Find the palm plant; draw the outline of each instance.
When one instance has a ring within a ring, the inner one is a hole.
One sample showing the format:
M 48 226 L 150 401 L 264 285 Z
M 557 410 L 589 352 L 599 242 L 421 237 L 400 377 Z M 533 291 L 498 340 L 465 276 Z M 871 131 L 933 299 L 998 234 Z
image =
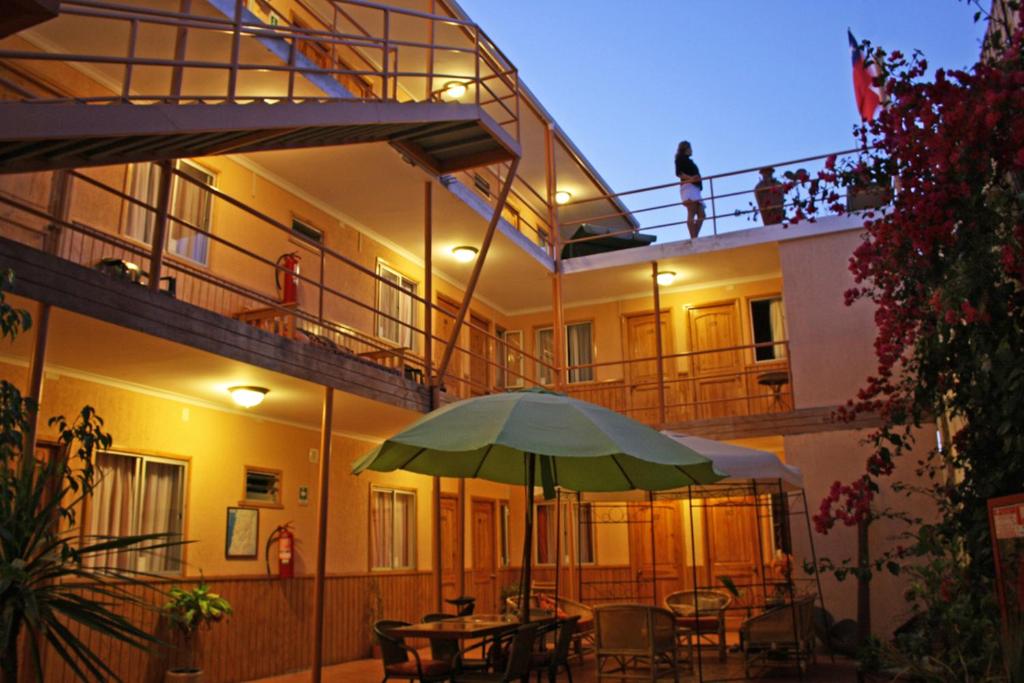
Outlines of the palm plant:
M 142 596 L 150 589 L 141 573 L 112 566 L 121 553 L 157 550 L 181 543 L 165 533 L 115 537 L 82 535 L 75 525 L 75 510 L 98 483 L 94 454 L 111 446 L 112 438 L 105 430 L 103 420 L 88 405 L 72 420 L 57 416 L 48 423 L 57 430 L 57 450 L 51 457 L 37 458 L 33 450 L 36 404 L 7 381 L 0 381 L 0 682 L 13 683 L 19 680 L 20 639 L 23 634 L 34 677 L 42 680 L 42 647 L 47 643 L 81 680 L 118 680 L 117 674 L 79 634 L 77 625 L 141 648 L 158 641 L 118 612 L 123 604 L 150 605 Z M 0 338 L 12 339 L 31 325 L 29 313 L 12 307 L 4 300 L 4 288 L 14 280 L 10 271 L 0 274 Z

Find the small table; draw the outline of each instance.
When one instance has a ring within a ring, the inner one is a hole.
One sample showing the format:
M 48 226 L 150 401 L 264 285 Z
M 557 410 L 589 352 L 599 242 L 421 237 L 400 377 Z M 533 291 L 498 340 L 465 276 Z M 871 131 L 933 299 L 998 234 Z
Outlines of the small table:
M 789 373 L 785 371 L 774 371 L 762 373 L 758 376 L 757 381 L 759 385 L 769 387 L 773 394 L 774 398 L 773 403 L 780 407 L 784 407 L 781 396 L 781 390 L 783 386 L 789 383 Z

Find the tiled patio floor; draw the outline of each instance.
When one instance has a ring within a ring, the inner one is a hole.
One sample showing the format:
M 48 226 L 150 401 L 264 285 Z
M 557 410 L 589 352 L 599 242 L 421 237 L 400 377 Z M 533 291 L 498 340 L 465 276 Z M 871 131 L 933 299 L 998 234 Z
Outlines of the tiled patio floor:
M 755 671 L 754 681 L 770 681 L 780 683 L 801 681 L 805 683 L 854 683 L 856 676 L 854 663 L 837 657 L 834 665 L 827 656 L 819 656 L 818 663 L 801 679 L 796 668 L 765 670 L 759 676 Z M 362 660 L 328 667 L 324 671 L 323 682 L 328 683 L 378 683 L 382 678 L 382 669 L 379 660 Z M 704 681 L 744 681 L 743 670 L 741 658 L 732 654 L 726 664 L 719 664 L 717 660 L 710 662 L 705 661 Z M 573 665 L 573 683 L 596 683 L 593 658 L 589 656 L 583 666 Z M 311 678 L 308 671 L 260 680 L 259 683 L 307 683 Z M 686 674 L 680 679 L 689 683 L 697 680 L 696 676 Z M 568 680 L 563 674 L 558 681 Z

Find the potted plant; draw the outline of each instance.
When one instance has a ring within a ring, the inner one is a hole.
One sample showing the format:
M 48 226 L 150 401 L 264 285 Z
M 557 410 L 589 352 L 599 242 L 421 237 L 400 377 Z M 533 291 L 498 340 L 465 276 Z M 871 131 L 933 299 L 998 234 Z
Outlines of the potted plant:
M 381 658 L 380 645 L 375 634 L 374 629 L 375 623 L 383 618 L 383 598 L 380 587 L 379 582 L 377 578 L 371 578 L 367 590 L 366 623 L 368 631 L 370 635 L 372 651 L 371 653 L 373 658 Z
M 163 611 L 176 625 L 184 643 L 186 661 L 184 665 L 171 667 L 165 674 L 165 683 L 179 683 L 185 681 L 201 681 L 203 673 L 201 668 L 196 662 L 198 651 L 196 640 L 197 630 L 204 625 L 208 628 L 233 612 L 229 602 L 218 594 L 211 591 L 202 577 L 198 585 L 190 589 L 175 587 L 170 589 Z

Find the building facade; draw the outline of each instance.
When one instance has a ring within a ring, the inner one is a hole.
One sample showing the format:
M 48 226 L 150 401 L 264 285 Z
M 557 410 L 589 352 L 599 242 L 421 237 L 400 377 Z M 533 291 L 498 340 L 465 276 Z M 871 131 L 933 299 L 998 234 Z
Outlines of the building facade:
M 479 481 L 441 481 L 406 473 L 349 475 L 352 460 L 442 402 L 522 387 L 548 385 L 651 424 L 767 450 L 803 470 L 812 509 L 831 483 L 860 473 L 868 453 L 860 443 L 871 420 L 841 425 L 830 418 L 873 370 L 873 312 L 862 304 L 845 308 L 842 293 L 852 282 L 845 265 L 862 228 L 857 215 L 824 218 L 813 224 L 760 226 L 752 192 L 756 174 L 712 176 L 706 237 L 687 241 L 675 184 L 617 197 L 521 81 L 513 63 L 453 1 L 407 0 L 380 5 L 354 0 L 63 2 L 56 18 L 12 27 L 0 43 L 0 267 L 16 272 L 13 301 L 33 313 L 34 329 L 0 351 L 1 375 L 41 399 L 43 417 L 95 406 L 115 438 L 113 451 L 98 456 L 104 479 L 82 514 L 84 533 L 172 531 L 194 541 L 175 552 L 117 560 L 166 577 L 166 586 L 205 578 L 236 607 L 233 618 L 202 636 L 203 659 L 211 680 L 246 680 L 309 668 L 315 582 L 324 587 L 323 662 L 334 663 L 368 655 L 371 618 L 415 619 L 436 609 L 438 575 L 444 595 L 475 594 L 481 611 L 499 610 L 501 589 L 517 580 L 524 504 L 516 488 Z M 737 511 L 693 518 L 680 502 L 658 516 L 654 597 L 698 583 L 709 586 L 723 571 L 754 586 L 778 548 L 809 559 L 806 541 L 775 539 L 769 521 Z M 649 557 L 628 526 L 577 525 L 574 511 L 560 548 L 579 548 L 562 559 L 598 583 L 635 591 Z M 272 531 L 287 523 L 296 536 L 295 579 L 279 579 L 263 552 Z M 130 681 L 159 676 L 162 658 L 105 643 L 111 664 Z M 900 623 L 899 583 L 875 582 L 876 626 L 883 632 Z M 535 556 L 541 576 L 555 561 L 551 509 L 543 511 Z M 815 539 L 819 556 L 848 557 L 855 534 L 843 529 Z M 826 604 L 837 616 L 853 616 L 855 592 L 825 579 Z M 248 409 L 232 403 L 232 387 L 258 387 L 266 400 Z M 70 676 L 50 652 L 46 680 Z M 598 603 L 612 596 L 597 589 L 577 598 Z M 51 448 L 54 435 L 41 427 L 39 449 Z M 746 544 L 762 524 L 768 543 Z M 147 627 L 160 628 L 156 614 L 138 614 Z M 327 505 L 326 528 L 318 526 L 317 505 Z M 658 232 L 653 246 L 636 236 Z

